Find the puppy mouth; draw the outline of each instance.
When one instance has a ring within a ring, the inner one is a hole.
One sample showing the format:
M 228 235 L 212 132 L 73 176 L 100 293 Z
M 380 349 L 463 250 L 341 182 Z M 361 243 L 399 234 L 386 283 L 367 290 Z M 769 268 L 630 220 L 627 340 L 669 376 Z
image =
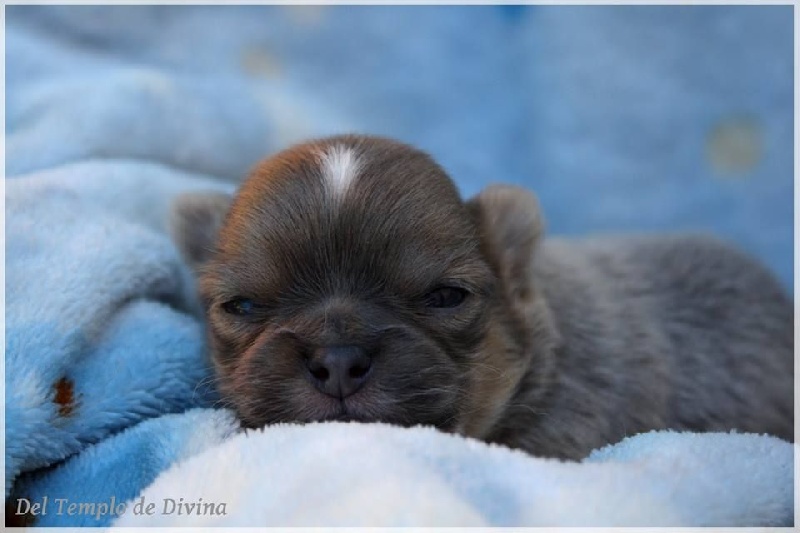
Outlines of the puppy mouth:
M 378 422 L 378 419 L 370 419 L 346 413 L 342 413 L 333 415 L 321 418 L 317 421 L 322 422 L 354 422 L 363 423 L 374 422 Z
M 392 412 L 375 409 L 363 408 L 360 404 L 350 405 L 348 401 L 338 400 L 334 406 L 331 401 L 327 406 L 320 406 L 316 413 L 307 413 L 303 416 L 285 415 L 281 418 L 268 418 L 263 416 L 240 415 L 243 425 L 252 428 L 259 428 L 278 423 L 299 423 L 303 424 L 314 423 L 339 422 L 360 424 L 381 423 L 404 427 L 419 425 L 434 426 L 444 431 L 451 432 L 455 430 L 455 411 L 447 410 L 441 413 L 435 418 L 421 419 L 405 412 Z
M 332 413 L 318 417 L 314 421 L 325 422 L 358 422 L 362 423 L 377 422 L 381 421 L 381 417 L 369 416 L 358 412 L 351 407 L 348 409 L 347 401 L 340 401 L 339 404 L 338 409 Z

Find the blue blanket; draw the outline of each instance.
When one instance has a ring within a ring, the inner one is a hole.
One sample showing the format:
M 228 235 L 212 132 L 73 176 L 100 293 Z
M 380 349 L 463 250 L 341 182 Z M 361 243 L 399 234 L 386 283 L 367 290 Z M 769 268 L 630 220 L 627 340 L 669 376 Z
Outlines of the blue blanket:
M 223 411 L 186 409 L 215 406 L 213 380 L 205 354 L 203 328 L 191 273 L 180 258 L 166 229 L 170 201 L 182 191 L 230 190 L 258 159 L 297 140 L 346 130 L 395 136 L 426 149 L 447 168 L 467 197 L 494 180 L 523 184 L 539 193 L 551 233 L 572 234 L 602 231 L 705 229 L 727 238 L 764 260 L 791 290 L 793 230 L 792 203 L 792 19 L 790 7 L 305 7 L 9 6 L 6 10 L 6 270 L 5 449 L 7 502 L 31 501 L 14 519 L 39 525 L 107 525 L 117 518 L 109 514 L 37 514 L 32 502 L 46 496 L 88 502 L 131 502 L 168 467 L 203 451 L 210 453 L 237 431 Z M 764 440 L 763 469 L 786 466 L 780 443 Z M 786 501 L 775 501 L 769 523 L 788 523 Z M 724 456 L 726 438 L 709 444 Z M 514 481 L 487 491 L 516 490 Z M 724 470 L 716 469 L 709 478 L 722 483 Z M 769 522 L 754 513 L 752 526 Z

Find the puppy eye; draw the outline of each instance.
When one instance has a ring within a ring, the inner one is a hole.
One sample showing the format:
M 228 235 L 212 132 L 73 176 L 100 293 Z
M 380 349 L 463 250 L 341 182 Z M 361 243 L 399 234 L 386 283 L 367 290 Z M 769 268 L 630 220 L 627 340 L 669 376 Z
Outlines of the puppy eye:
M 427 294 L 425 298 L 425 306 L 432 308 L 455 308 L 462 304 L 468 294 L 466 290 L 455 287 L 440 287 Z
M 252 300 L 244 298 L 238 298 L 233 300 L 223 303 L 221 307 L 226 313 L 241 316 L 246 316 L 252 314 L 256 308 L 255 304 Z

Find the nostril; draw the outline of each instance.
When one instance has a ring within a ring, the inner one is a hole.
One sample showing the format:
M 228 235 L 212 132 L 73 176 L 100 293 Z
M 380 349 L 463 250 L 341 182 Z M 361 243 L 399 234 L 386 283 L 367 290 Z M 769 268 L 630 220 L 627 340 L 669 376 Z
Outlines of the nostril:
M 363 378 L 366 375 L 370 368 L 370 364 L 368 361 L 352 366 L 349 370 L 349 374 L 350 378 L 357 379 Z
M 306 360 L 306 364 L 308 371 L 312 377 L 321 382 L 327 381 L 330 377 L 330 370 L 324 362 L 311 360 Z
M 309 369 L 312 375 L 317 379 L 321 381 L 326 381 L 330 376 L 328 369 L 324 367 L 315 368 Z

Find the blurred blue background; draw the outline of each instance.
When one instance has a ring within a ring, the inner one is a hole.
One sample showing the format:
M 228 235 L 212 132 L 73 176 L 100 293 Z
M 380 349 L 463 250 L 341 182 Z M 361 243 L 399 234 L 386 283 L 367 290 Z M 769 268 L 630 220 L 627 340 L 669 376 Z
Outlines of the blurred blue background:
M 732 241 L 765 261 L 790 290 L 793 286 L 793 12 L 791 6 L 357 6 L 7 6 L 6 11 L 6 175 L 19 176 L 72 161 L 101 158 L 147 159 L 227 179 L 240 179 L 255 160 L 306 137 L 349 131 L 389 135 L 425 149 L 447 169 L 467 197 L 491 182 L 513 182 L 532 188 L 541 198 L 550 234 L 573 235 L 602 232 L 706 230 Z

